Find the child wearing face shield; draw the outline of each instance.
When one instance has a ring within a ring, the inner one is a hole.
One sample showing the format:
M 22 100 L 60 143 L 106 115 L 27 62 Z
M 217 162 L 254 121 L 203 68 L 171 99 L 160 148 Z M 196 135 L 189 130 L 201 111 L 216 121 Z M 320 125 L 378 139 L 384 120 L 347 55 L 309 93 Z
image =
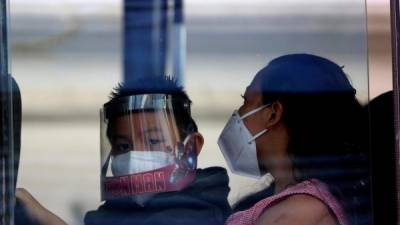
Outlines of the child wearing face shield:
M 230 207 L 227 198 L 230 189 L 228 185 L 229 180 L 225 169 L 217 167 L 202 169 L 197 169 L 197 157 L 201 150 L 203 142 L 202 135 L 198 132 L 196 124 L 192 118 L 190 112 L 191 101 L 183 90 L 172 80 L 167 77 L 155 77 L 138 83 L 138 87 L 119 86 L 115 90 L 110 101 L 104 105 L 101 114 L 101 157 L 102 161 L 101 178 L 102 199 L 106 202 L 97 210 L 88 212 L 85 217 L 85 225 L 127 224 L 144 225 L 172 225 L 201 224 L 216 225 L 223 224 L 230 213 Z
M 362 108 L 355 96 L 355 91 L 340 66 L 324 58 L 307 54 L 295 54 L 283 56 L 273 60 L 257 74 L 243 96 L 244 103 L 232 116 L 219 137 L 218 144 L 232 172 L 257 178 L 269 172 L 274 177 L 274 181 L 269 188 L 239 201 L 234 208 L 235 213 L 228 218 L 226 225 L 265 225 L 274 224 L 287 225 L 291 224 L 304 225 L 320 224 L 329 225 L 370 224 L 369 195 L 368 145 L 363 142 L 366 122 L 362 116 Z

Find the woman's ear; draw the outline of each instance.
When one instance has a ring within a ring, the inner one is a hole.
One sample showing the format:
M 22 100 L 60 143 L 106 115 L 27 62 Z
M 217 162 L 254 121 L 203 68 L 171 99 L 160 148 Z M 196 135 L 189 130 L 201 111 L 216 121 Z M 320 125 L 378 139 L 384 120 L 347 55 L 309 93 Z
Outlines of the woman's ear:
M 268 128 L 272 127 L 282 121 L 283 113 L 284 109 L 282 103 L 279 101 L 275 101 L 268 107 L 263 111 L 264 121 L 266 121 L 266 127 Z
M 200 132 L 194 132 L 196 133 L 192 133 L 189 140 L 188 139 L 188 143 L 186 143 L 186 146 L 193 146 L 196 150 L 196 155 L 198 156 L 200 153 L 202 149 L 204 143 L 204 139 Z

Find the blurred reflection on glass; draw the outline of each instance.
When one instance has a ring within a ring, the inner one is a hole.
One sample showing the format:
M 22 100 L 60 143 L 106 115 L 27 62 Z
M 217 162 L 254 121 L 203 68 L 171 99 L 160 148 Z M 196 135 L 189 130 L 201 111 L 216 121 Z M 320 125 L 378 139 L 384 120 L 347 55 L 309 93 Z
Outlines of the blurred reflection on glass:
M 40 0 L 36 1 L 14 0 L 11 5 L 12 21 L 11 39 L 13 62 L 13 72 L 20 85 L 24 102 L 23 113 L 24 117 L 21 168 L 18 186 L 28 187 L 30 192 L 45 206 L 71 224 L 81 224 L 85 212 L 99 206 L 99 160 L 98 145 L 99 141 L 98 109 L 107 99 L 109 92 L 122 78 L 122 39 L 121 35 L 122 1 L 104 0 Z M 216 143 L 218 136 L 234 107 L 240 105 L 240 95 L 258 69 L 277 56 L 297 52 L 308 52 L 328 58 L 345 68 L 361 102 L 365 103 L 368 99 L 366 47 L 366 21 L 364 0 L 314 0 L 310 1 L 292 0 L 250 1 L 228 0 L 186 0 L 185 6 L 187 33 L 187 58 L 185 83 L 186 89 L 194 102 L 192 111 L 205 137 L 204 151 L 199 158 L 199 167 L 218 165 L 227 167 Z M 232 190 L 230 196 L 231 204 L 251 192 L 265 188 L 272 179 L 267 176 L 258 181 L 230 174 Z

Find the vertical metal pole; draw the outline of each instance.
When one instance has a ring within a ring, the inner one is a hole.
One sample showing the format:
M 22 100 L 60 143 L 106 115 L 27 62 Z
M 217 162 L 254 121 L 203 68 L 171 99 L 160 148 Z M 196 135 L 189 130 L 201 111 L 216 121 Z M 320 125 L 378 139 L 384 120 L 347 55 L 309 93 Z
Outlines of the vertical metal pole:
M 8 74 L 8 0 L 1 0 L 0 3 L 1 10 L 0 14 L 1 18 L 1 27 L 0 38 L 1 42 L 0 57 L 0 70 L 1 76 L 7 76 Z
M 393 85 L 394 101 L 395 135 L 396 166 L 397 200 L 397 206 L 399 209 L 400 203 L 400 143 L 400 98 L 399 93 L 400 89 L 400 75 L 399 71 L 400 59 L 400 7 L 398 0 L 391 0 L 391 21 L 392 39 L 393 71 Z M 400 225 L 400 213 L 398 213 L 397 224 Z
M 174 57 L 174 61 L 173 65 L 174 67 L 173 71 L 176 78 L 179 84 L 183 86 L 184 82 L 184 75 L 186 55 L 186 30 L 184 20 L 184 4 L 183 0 L 175 0 L 175 4 L 174 27 L 173 26 L 174 32 L 174 36 L 172 37 L 174 41 L 174 47 L 173 51 Z
M 185 37 L 183 26 L 183 4 L 182 0 L 125 0 L 124 3 L 124 62 L 124 81 L 129 87 L 134 88 L 141 84 L 136 81 L 139 79 L 143 81 L 146 77 L 155 76 L 173 76 L 178 82 L 182 83 L 183 71 L 183 62 L 185 49 L 183 44 Z
M 13 119 L 12 88 L 12 81 L 9 75 L 8 46 L 8 0 L 0 0 L 0 92 L 1 99 L 0 106 L 1 131 L 0 168 L 1 185 L 0 188 L 1 199 L 0 218 L 0 223 L 5 225 L 14 224 L 14 206 L 15 202 L 14 197 L 15 184 L 14 177 L 14 164 Z

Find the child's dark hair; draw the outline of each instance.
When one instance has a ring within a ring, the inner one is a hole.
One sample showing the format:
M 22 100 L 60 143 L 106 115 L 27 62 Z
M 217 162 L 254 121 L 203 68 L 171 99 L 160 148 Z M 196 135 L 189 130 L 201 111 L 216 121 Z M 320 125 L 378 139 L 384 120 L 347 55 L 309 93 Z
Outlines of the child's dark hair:
M 176 80 L 168 76 L 151 76 L 138 79 L 132 84 L 121 83 L 116 86 L 113 90 L 110 96 L 111 99 L 110 102 L 116 101 L 120 98 L 133 95 L 148 94 L 167 94 L 171 96 L 174 116 L 178 127 L 181 139 L 184 139 L 187 135 L 198 131 L 197 125 L 191 116 L 191 112 L 190 108 L 192 103 L 186 92 L 184 91 L 183 87 L 178 85 Z

